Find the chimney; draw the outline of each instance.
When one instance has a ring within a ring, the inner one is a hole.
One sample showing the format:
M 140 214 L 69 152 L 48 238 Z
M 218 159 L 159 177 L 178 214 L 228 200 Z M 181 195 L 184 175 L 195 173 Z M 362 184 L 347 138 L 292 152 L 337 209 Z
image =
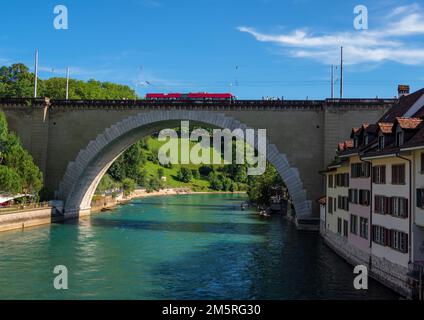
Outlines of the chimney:
M 405 96 L 409 95 L 410 91 L 410 86 L 408 85 L 398 85 L 398 98 L 402 98 L 400 97 Z

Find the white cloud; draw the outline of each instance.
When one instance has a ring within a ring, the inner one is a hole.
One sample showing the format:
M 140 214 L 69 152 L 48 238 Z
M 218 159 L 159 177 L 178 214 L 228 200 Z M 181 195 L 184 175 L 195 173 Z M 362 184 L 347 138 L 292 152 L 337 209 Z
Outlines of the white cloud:
M 338 32 L 317 35 L 304 29 L 298 29 L 286 34 L 269 34 L 258 31 L 251 27 L 237 27 L 239 31 L 251 34 L 257 41 L 274 43 L 285 49 L 284 53 L 299 58 L 312 58 L 326 64 L 337 64 L 339 55 L 340 47 L 344 46 L 345 60 L 346 64 L 356 64 L 373 62 L 394 61 L 399 63 L 415 65 L 424 64 L 424 47 L 413 38 L 424 34 L 424 14 L 418 4 L 396 7 L 387 14 L 383 24 L 380 28 L 373 30 Z

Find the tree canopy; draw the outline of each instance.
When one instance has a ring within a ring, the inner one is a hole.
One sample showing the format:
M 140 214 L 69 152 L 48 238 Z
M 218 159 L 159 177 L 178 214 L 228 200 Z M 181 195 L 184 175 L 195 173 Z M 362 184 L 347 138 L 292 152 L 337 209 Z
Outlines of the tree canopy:
M 38 194 L 42 187 L 42 174 L 38 167 L 34 164 L 32 156 L 24 149 L 18 137 L 14 133 L 9 133 L 6 119 L 4 113 L 0 111 L 0 192 Z
M 69 84 L 69 99 L 137 99 L 138 97 L 134 90 L 128 86 L 109 82 L 102 82 L 91 79 L 87 81 L 78 80 L 74 79 L 70 79 Z M 34 74 L 30 72 L 28 67 L 21 63 L 17 63 L 10 66 L 6 66 L 0 67 L 0 98 L 24 98 L 33 96 L 34 86 Z M 38 95 L 41 97 L 48 97 L 54 99 L 64 99 L 66 94 L 66 78 L 62 77 L 55 77 L 47 79 L 38 79 Z

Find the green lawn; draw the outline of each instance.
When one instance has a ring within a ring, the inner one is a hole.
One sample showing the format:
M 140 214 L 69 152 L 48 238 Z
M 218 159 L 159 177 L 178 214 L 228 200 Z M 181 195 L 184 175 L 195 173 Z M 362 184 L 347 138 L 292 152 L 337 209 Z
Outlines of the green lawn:
M 162 168 L 167 181 L 165 183 L 167 187 L 177 188 L 182 187 L 190 188 L 194 191 L 210 191 L 209 184 L 205 176 L 198 179 L 194 179 L 188 183 L 180 182 L 182 181 L 177 180 L 177 173 L 182 165 L 179 164 L 174 164 L 172 168 L 163 168 L 160 164 L 156 164 L 150 161 L 147 161 L 144 167 L 148 173 L 150 177 L 156 177 L 159 168 Z M 150 137 L 146 140 L 150 151 L 146 151 L 145 150 L 146 154 L 157 155 L 160 147 L 167 142 L 162 142 L 155 138 Z M 198 170 L 201 165 L 187 164 L 189 165 L 183 165 L 185 167 L 194 170 Z M 190 150 L 197 143 L 193 142 L 190 142 Z M 216 170 L 223 165 L 214 165 L 215 170 Z M 212 155 L 213 148 L 209 148 Z M 181 153 L 180 144 L 179 146 L 179 154 Z

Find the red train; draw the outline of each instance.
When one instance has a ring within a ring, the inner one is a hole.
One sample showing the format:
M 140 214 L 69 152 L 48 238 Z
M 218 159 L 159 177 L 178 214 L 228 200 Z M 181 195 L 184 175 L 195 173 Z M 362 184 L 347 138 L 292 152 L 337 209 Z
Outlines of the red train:
M 223 101 L 231 101 L 236 98 L 230 93 L 167 93 L 169 94 L 161 93 L 148 93 L 145 98 L 148 100 L 188 100 L 201 101 L 206 100 Z

